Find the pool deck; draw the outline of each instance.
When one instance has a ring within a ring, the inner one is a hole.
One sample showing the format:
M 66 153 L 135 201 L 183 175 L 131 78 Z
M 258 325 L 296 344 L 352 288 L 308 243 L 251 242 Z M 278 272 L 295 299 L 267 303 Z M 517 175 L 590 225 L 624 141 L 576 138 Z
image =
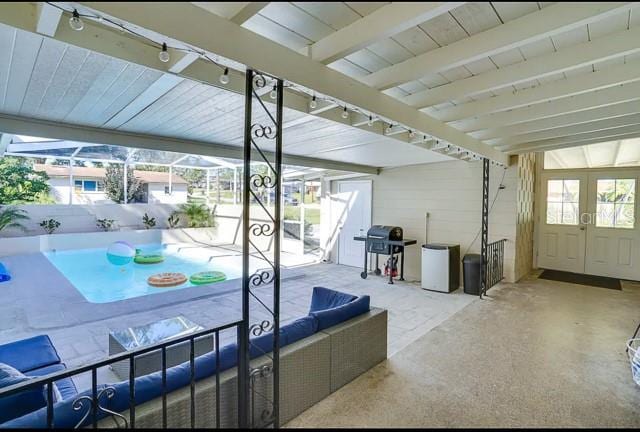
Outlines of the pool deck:
M 106 357 L 108 353 L 108 335 L 111 330 L 119 330 L 181 315 L 205 327 L 214 327 L 240 319 L 240 279 L 230 280 L 208 288 L 194 287 L 104 304 L 92 304 L 86 301 L 53 265 L 42 254 L 7 256 L 3 260 L 13 273 L 13 280 L 0 286 L 6 298 L 12 300 L 0 306 L 0 344 L 41 334 L 49 334 L 63 361 L 70 367 L 82 365 Z M 283 262 L 281 296 L 281 323 L 307 314 L 313 286 L 322 286 L 359 295 L 370 294 L 372 305 L 385 308 L 389 310 L 388 340 L 389 356 L 400 350 L 475 300 L 475 296 L 465 295 L 459 290 L 451 294 L 446 294 L 423 291 L 416 282 L 399 282 L 390 286 L 385 278 L 372 276 L 366 280 L 360 279 L 360 269 L 332 264 L 318 264 L 298 266 L 299 262 L 292 258 L 286 267 Z M 251 307 L 252 318 L 256 321 L 267 317 L 266 311 L 252 298 Z M 118 381 L 108 368 L 98 372 L 101 383 Z M 270 302 L 270 288 L 262 288 L 260 292 L 262 301 Z M 235 332 L 231 331 L 222 335 L 222 343 L 235 339 Z M 75 379 L 79 387 L 85 388 L 84 378 Z

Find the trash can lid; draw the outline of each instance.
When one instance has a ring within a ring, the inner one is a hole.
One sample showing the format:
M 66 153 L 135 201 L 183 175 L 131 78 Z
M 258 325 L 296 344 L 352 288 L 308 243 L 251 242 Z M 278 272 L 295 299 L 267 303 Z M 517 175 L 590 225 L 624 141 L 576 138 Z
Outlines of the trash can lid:
M 422 248 L 427 249 L 434 249 L 439 250 L 452 249 L 460 246 L 457 244 L 437 243 L 431 243 L 429 244 L 424 244 L 423 243 Z
M 463 263 L 480 263 L 481 259 L 481 255 L 477 254 L 466 254 L 463 259 Z

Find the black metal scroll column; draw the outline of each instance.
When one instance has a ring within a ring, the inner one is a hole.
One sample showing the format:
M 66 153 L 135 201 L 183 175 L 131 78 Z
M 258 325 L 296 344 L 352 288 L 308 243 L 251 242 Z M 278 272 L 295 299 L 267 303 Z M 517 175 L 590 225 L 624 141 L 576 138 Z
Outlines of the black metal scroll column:
M 242 325 L 239 330 L 238 407 L 239 418 L 238 425 L 242 428 L 279 426 L 279 344 L 280 264 L 281 208 L 282 132 L 283 114 L 283 80 L 249 69 L 246 74 L 243 192 L 243 238 Z M 257 91 L 268 86 L 277 92 L 275 112 L 261 100 Z M 273 333 L 273 344 L 271 350 L 266 351 L 251 342 L 251 336 L 259 336 L 268 332 Z M 250 352 L 267 356 L 272 362 L 253 369 L 250 363 Z M 267 312 L 267 319 L 263 313 L 257 323 L 251 324 L 250 298 L 255 299 L 256 312 Z M 266 215 L 268 222 L 252 222 L 252 204 Z M 265 144 L 275 143 L 275 160 L 269 160 L 262 149 Z M 250 254 L 265 262 L 265 268 L 250 270 Z M 270 209 L 264 202 L 264 193 L 275 195 L 274 210 Z M 266 165 L 266 173 L 252 172 L 252 161 Z M 257 240 L 261 237 L 272 238 L 272 250 L 267 246 L 261 247 Z M 268 300 L 272 296 L 272 305 Z
M 481 252 L 480 275 L 480 288 L 479 293 L 480 299 L 484 295 L 486 295 L 487 285 L 487 264 L 488 256 L 487 252 L 488 244 L 488 224 L 489 202 L 489 169 L 490 163 L 489 159 L 485 158 L 483 160 L 483 171 L 482 194 L 482 213 L 481 236 Z

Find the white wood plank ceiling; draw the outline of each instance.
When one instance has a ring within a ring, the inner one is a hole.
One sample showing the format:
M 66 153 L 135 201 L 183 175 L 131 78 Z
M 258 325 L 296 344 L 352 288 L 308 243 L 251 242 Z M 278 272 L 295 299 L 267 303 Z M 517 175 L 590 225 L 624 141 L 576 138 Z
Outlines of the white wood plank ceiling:
M 611 134 L 640 130 L 640 101 L 640 7 L 631 2 L 620 8 L 600 14 L 587 13 L 579 19 L 581 7 L 595 5 L 585 3 L 501 2 L 469 2 L 420 24 L 381 40 L 328 64 L 332 68 L 371 85 L 488 144 L 510 153 L 581 144 L 580 133 L 590 132 L 589 140 Z M 244 27 L 296 51 L 312 46 L 383 7 L 394 7 L 388 3 L 326 2 L 272 2 L 244 23 Z M 444 60 L 442 70 L 433 73 L 418 71 L 403 75 L 407 62 L 431 53 L 435 61 L 447 54 L 453 59 L 461 44 L 485 46 L 488 35 L 496 40 L 506 34 L 510 22 L 522 23 L 552 19 L 554 14 L 564 14 L 565 25 L 540 26 L 548 35 L 524 38 L 511 29 L 514 38 L 511 44 L 505 43 L 491 54 L 451 67 Z M 398 83 L 384 77 L 391 73 L 401 74 Z
M 244 118 L 244 97 L 237 93 L 174 76 L 38 35 L 0 24 L 0 113 L 76 125 L 116 129 L 121 131 L 238 146 L 242 145 Z M 349 161 L 368 166 L 383 167 L 447 160 L 446 156 L 360 129 L 328 120 L 309 116 L 293 109 L 285 109 L 284 143 L 287 154 L 337 161 Z M 385 151 L 390 148 L 398 150 L 391 156 Z M 256 106 L 255 115 L 264 115 Z M 308 117 L 308 121 L 299 121 Z
M 478 154 L 493 155 L 555 149 L 640 136 L 640 6 L 631 2 L 461 2 L 457 3 L 315 2 L 194 2 L 192 7 L 170 4 L 58 3 L 69 10 L 75 7 L 127 23 L 146 33 L 197 47 L 240 65 L 257 63 L 261 68 L 350 105 Z M 98 33 L 102 40 L 91 42 L 61 31 L 68 17 L 65 12 L 57 29 L 41 17 L 39 25 L 53 40 L 29 33 L 0 36 L 0 53 L 15 53 L 10 62 L 0 62 L 0 102 L 5 113 L 170 137 L 239 144 L 242 99 L 237 94 L 206 86 L 218 80 L 195 58 L 167 66 L 109 43 L 134 44 L 114 34 Z M 315 114 L 297 100 L 287 110 L 286 151 L 302 155 L 381 166 L 437 161 L 446 158 L 405 134 L 390 136 L 380 121 L 368 132 L 361 115 L 353 114 L 348 121 L 340 120 L 341 105 Z M 29 24 L 4 12 L 0 22 L 30 30 Z M 307 122 L 305 113 L 320 117 Z M 256 51 L 257 47 L 274 47 L 269 51 Z

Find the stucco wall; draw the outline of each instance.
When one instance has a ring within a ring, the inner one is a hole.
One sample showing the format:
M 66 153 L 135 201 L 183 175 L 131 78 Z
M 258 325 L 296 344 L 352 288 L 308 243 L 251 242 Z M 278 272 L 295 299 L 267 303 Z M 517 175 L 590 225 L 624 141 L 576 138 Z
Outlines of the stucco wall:
M 373 224 L 400 226 L 404 229 L 404 237 L 417 239 L 419 245 L 406 248 L 405 277 L 410 280 L 419 280 L 421 276 L 421 245 L 425 243 L 426 214 L 429 212 L 428 242 L 442 242 L 460 244 L 462 256 L 466 251 L 479 254 L 480 244 L 479 232 L 481 225 L 482 193 L 482 164 L 459 161 L 452 161 L 381 170 L 379 176 L 363 177 L 373 180 Z M 508 281 L 515 280 L 516 203 L 517 167 L 512 166 L 506 170 L 492 166 L 490 180 L 490 205 L 494 198 L 501 179 L 506 188 L 501 190 L 490 214 L 489 241 L 506 238 L 505 253 L 505 276 Z M 335 227 L 326 226 L 323 242 L 329 252 L 327 258 L 335 261 L 337 257 L 337 243 L 327 233 L 336 232 Z M 331 192 L 325 198 L 323 213 L 330 212 Z M 333 181 L 331 187 L 332 194 L 337 190 L 337 182 Z
M 187 184 L 176 184 L 172 185 L 172 191 L 171 195 L 165 193 L 165 186 L 169 186 L 168 184 L 156 183 L 150 183 L 148 186 L 148 203 L 175 204 L 179 204 L 186 203 L 188 197 Z

